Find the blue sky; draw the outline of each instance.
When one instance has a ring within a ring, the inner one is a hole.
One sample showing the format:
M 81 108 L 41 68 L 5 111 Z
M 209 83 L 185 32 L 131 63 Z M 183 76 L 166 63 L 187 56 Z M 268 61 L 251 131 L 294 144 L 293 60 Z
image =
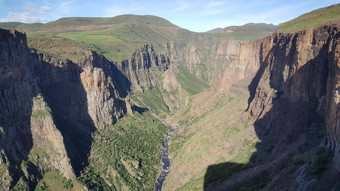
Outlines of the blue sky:
M 289 20 L 309 11 L 334 4 L 340 3 L 340 0 L 244 0 L 172 0 L 168 1 L 154 0 L 63 0 L 0 0 L 0 22 L 16 21 L 28 23 L 37 22 L 47 22 L 56 20 L 62 17 L 110 17 L 124 14 L 153 15 L 162 17 L 181 27 L 198 32 L 202 32 L 219 27 L 224 27 L 232 25 L 241 25 L 251 22 L 260 22 L 278 24 Z

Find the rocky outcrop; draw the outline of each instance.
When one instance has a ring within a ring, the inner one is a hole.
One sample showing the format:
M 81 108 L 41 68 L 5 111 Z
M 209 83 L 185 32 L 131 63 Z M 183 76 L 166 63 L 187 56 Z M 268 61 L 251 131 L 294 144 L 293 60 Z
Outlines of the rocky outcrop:
M 250 116 L 250 120 L 254 125 L 255 131 L 261 142 L 257 144 L 257 151 L 253 154 L 251 161 L 261 164 L 256 168 L 252 168 L 219 185 L 219 189 L 230 189 L 234 185 L 233 180 L 238 179 L 239 183 L 251 180 L 246 178 L 245 174 L 253 174 L 265 172 L 271 172 L 274 180 L 268 188 L 270 190 L 276 190 L 301 188 L 303 190 L 328 190 L 336 184 L 330 179 L 313 180 L 313 177 L 306 175 L 305 165 L 290 165 L 288 158 L 297 152 L 308 154 L 315 147 L 324 146 L 334 151 L 334 156 L 332 162 L 327 169 L 327 173 L 335 177 L 339 177 L 339 121 L 340 117 L 339 112 L 339 72 L 340 66 L 339 62 L 340 34 L 339 25 L 334 24 L 300 31 L 295 33 L 277 33 L 261 40 L 242 44 L 237 58 L 226 71 L 222 79 L 215 87 L 215 91 L 222 93 L 228 92 L 233 83 L 238 83 L 243 80 L 252 79 L 248 87 L 250 94 L 248 110 Z M 265 145 L 272 145 L 270 151 L 265 150 Z M 260 159 L 265 154 L 265 159 Z M 279 182 L 285 181 L 284 185 Z
M 280 33 L 273 36 L 269 46 L 271 49 L 265 56 L 261 64 L 261 77 L 257 85 L 254 98 L 250 104 L 249 111 L 253 116 L 260 117 L 266 115 L 267 102 L 275 103 L 274 99 L 284 99 L 290 102 L 305 102 L 319 114 L 325 118 L 328 135 L 328 144 L 334 148 L 338 139 L 337 134 L 339 114 L 336 114 L 338 101 L 337 95 L 339 90 L 338 83 L 339 57 L 338 59 L 340 33 L 337 25 L 332 25 L 302 31 L 294 34 L 284 34 Z M 262 46 L 267 46 L 268 41 L 264 41 Z M 328 134 L 333 131 L 332 135 Z
M 47 104 L 44 100 L 41 94 L 39 94 L 33 98 L 33 104 L 32 109 L 31 122 L 30 126 L 32 134 L 33 146 L 30 152 L 29 156 L 29 160 L 33 163 L 43 172 L 50 170 L 57 170 L 61 172 L 66 178 L 74 178 L 75 176 L 68 157 L 66 151 L 62 134 L 60 132 L 56 127 L 51 114 L 51 111 Z M 26 172 L 27 174 L 30 172 Z
M 127 112 L 127 105 L 123 97 L 127 96 L 131 84 L 125 76 L 119 71 L 115 65 L 104 57 L 93 52 L 85 51 L 86 56 L 76 62 L 65 59 L 59 59 L 53 58 L 46 54 L 39 54 L 28 49 L 25 34 L 15 31 L 11 31 L 0 29 L 0 74 L 0 149 L 1 189 L 6 190 L 10 188 L 23 189 L 32 189 L 44 173 L 49 170 L 57 170 L 64 176 L 68 178 L 76 177 L 87 163 L 87 159 L 92 141 L 91 133 L 100 128 L 104 128 L 114 123 Z M 15 165 L 20 163 L 25 165 Z
M 170 61 L 174 63 L 181 63 L 185 65 L 189 70 L 191 72 L 196 75 L 196 77 L 212 85 L 222 76 L 223 72 L 227 67 L 234 59 L 239 49 L 240 44 L 245 41 L 237 40 L 227 40 L 215 41 L 209 38 L 200 38 L 194 43 L 168 43 L 166 46 L 167 50 L 170 54 Z
M 259 136 L 265 139 L 269 137 L 277 143 L 276 147 L 273 151 L 272 156 L 277 156 L 284 151 L 291 152 L 299 146 L 304 145 L 310 145 L 312 141 L 318 142 L 314 139 L 309 138 L 311 134 L 316 134 L 312 131 L 326 132 L 325 140 L 322 144 L 334 151 L 333 168 L 338 168 L 339 164 L 339 115 L 339 56 L 339 46 L 340 33 L 338 25 L 330 25 L 312 29 L 308 29 L 292 34 L 288 34 L 278 33 L 271 37 L 273 42 L 268 46 L 272 48 L 265 56 L 260 69 L 257 74 L 259 78 L 258 82 L 251 85 L 256 85 L 256 89 L 249 89 L 254 91 L 250 101 L 249 110 L 250 114 L 256 119 L 255 124 L 255 128 Z M 325 189 L 324 184 L 316 182 L 314 185 L 305 186 L 307 190 L 314 188 Z M 264 46 L 268 45 L 264 40 Z M 269 133 L 265 137 L 264 133 Z
M 262 54 L 265 54 L 266 51 L 263 46 L 263 41 L 270 41 L 270 38 L 264 38 L 266 39 L 247 42 L 241 44 L 236 57 L 234 61 L 230 64 L 224 72 L 223 75 L 217 82 L 214 86 L 214 91 L 219 95 L 228 93 L 231 87 L 236 84 L 243 80 L 248 82 L 252 80 L 260 67 L 260 64 L 263 57 Z
M 130 59 L 115 64 L 120 71 L 124 74 L 131 84 L 131 89 L 140 91 L 149 89 L 160 84 L 158 78 L 160 77 L 159 73 L 162 73 L 168 69 L 170 62 L 169 58 L 165 54 L 156 53 L 152 45 L 145 45 L 140 49 L 135 51 L 132 55 Z
M 15 31 L 11 31 L 0 29 L 1 60 L 0 65 L 1 70 L 0 105 L 0 124 L 2 131 L 0 139 L 2 157 L 1 168 L 5 172 L 1 174 L 1 179 L 4 180 L 1 184 L 3 190 L 7 190 L 10 188 L 31 189 L 45 170 L 57 170 L 66 177 L 71 178 L 75 176 L 72 169 L 63 143 L 63 139 L 52 118 L 48 107 L 41 96 L 41 91 L 36 74 L 35 68 L 40 62 L 34 58 L 27 47 L 25 35 Z M 19 163 L 21 166 L 15 165 Z

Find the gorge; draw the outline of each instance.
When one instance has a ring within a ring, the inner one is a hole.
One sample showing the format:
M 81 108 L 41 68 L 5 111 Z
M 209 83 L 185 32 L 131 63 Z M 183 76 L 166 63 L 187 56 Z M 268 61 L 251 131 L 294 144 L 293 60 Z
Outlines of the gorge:
M 340 168 L 340 105 L 340 4 L 307 13 L 274 29 L 262 24 L 263 32 L 241 36 L 233 36 L 228 32 L 208 33 L 195 33 L 181 28 L 164 19 L 152 16 L 123 15 L 111 18 L 66 18 L 40 25 L 19 25 L 12 28 L 1 22 L 0 38 L 0 190 L 323 190 L 339 190 Z M 243 27 L 231 29 L 241 34 Z M 252 24 L 243 26 L 248 31 Z

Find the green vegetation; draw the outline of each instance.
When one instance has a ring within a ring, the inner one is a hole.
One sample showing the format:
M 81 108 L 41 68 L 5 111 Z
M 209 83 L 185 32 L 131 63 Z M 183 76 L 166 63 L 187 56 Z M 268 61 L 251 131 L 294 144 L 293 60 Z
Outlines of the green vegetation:
M 78 41 L 82 42 L 93 43 L 100 43 L 113 42 L 117 42 L 121 41 L 116 38 L 116 37 L 109 34 L 109 31 L 94 31 L 88 32 L 84 31 L 86 32 L 75 32 L 60 34 L 61 37 L 63 37 Z
M 45 173 L 42 179 L 42 180 L 39 181 L 35 189 L 35 191 L 61 191 L 74 190 L 80 187 L 81 187 L 80 183 L 75 180 L 68 179 L 61 175 L 59 172 L 55 171 L 49 171 Z
M 22 27 L 29 28 L 42 26 L 44 24 L 40 23 L 34 23 L 30 24 L 18 22 L 0 22 L 0 28 L 13 29 L 20 29 Z
M 20 22 L 6 22 L 4 23 L 0 23 L 0 28 L 14 29 L 19 27 L 20 26 L 24 24 Z
M 63 18 L 59 19 L 56 21 L 48 23 L 43 27 L 45 28 L 49 28 L 57 26 L 76 26 L 97 25 L 128 24 L 139 24 L 141 23 L 146 24 L 157 25 L 166 27 L 170 27 L 175 26 L 175 25 L 164 19 L 159 17 L 148 15 L 141 16 L 131 15 L 122 15 L 118 16 L 109 18 L 102 18 L 80 17 L 75 17 Z
M 39 39 L 42 37 L 51 38 L 62 37 L 73 41 L 92 50 L 94 50 L 102 54 L 111 61 L 121 61 L 129 59 L 133 52 L 141 47 L 145 44 L 153 44 L 156 50 L 163 50 L 161 44 L 165 44 L 169 41 L 176 39 L 175 34 L 171 31 L 182 30 L 168 21 L 159 17 L 151 16 L 124 15 L 111 18 L 64 18 L 39 26 L 22 25 L 19 29 L 28 33 L 29 39 Z M 65 51 L 69 50 L 52 50 L 49 44 L 46 44 L 42 47 L 47 47 L 47 51 L 51 54 L 59 55 Z M 32 47 L 40 50 L 41 44 L 41 43 L 32 44 Z M 60 47 L 65 47 L 67 42 L 60 41 Z
M 49 111 L 43 110 L 35 110 L 37 111 L 33 111 L 31 117 L 31 119 L 38 118 L 42 118 L 48 116 L 52 117 L 51 116 L 51 115 Z
M 38 52 L 43 53 L 49 54 L 51 56 L 55 58 L 62 58 L 69 59 L 73 61 L 75 61 L 80 58 L 84 56 L 89 52 L 90 48 L 89 48 L 83 43 L 79 43 L 69 39 L 56 36 L 36 35 L 29 35 L 28 38 L 28 46 L 37 50 Z
M 245 40 L 254 40 L 263 38 L 270 35 L 275 31 L 277 27 L 273 25 L 261 24 L 245 24 L 247 25 L 239 26 L 233 26 L 227 27 L 223 29 L 218 33 L 214 33 L 212 34 L 215 39 L 224 38 L 230 39 Z
M 307 164 L 306 168 L 307 172 L 308 172 L 317 178 L 321 176 L 323 172 L 331 161 L 334 155 L 334 151 L 328 148 L 322 147 L 318 147 L 313 153 Z
M 31 149 L 29 157 L 31 158 L 29 159 L 33 159 L 32 160 L 37 157 L 49 157 L 49 155 L 47 151 L 49 146 L 48 145 L 44 145 L 44 146 L 35 147 L 32 149 Z
M 162 93 L 158 87 L 153 87 L 152 89 L 148 90 L 144 90 L 143 92 L 139 91 L 136 91 L 133 95 L 132 93 L 131 98 L 138 106 L 142 107 L 147 108 L 152 112 L 156 114 L 160 117 L 165 118 L 169 113 L 168 107 L 165 102 L 163 98 Z
M 238 96 L 231 96 L 215 97 L 205 91 L 192 97 L 195 101 L 177 111 L 172 118 L 173 123 L 177 123 L 175 132 L 173 133 L 169 150 L 171 154 L 171 162 L 174 167 L 169 175 L 169 179 L 165 182 L 164 189 L 171 188 L 181 190 L 202 190 L 204 184 L 213 182 L 227 178 L 233 174 L 249 168 L 250 158 L 256 150 L 257 137 L 249 132 L 253 129 L 247 127 L 247 123 L 239 119 L 243 114 L 247 106 L 246 101 L 249 95 L 245 93 Z M 179 184 L 180 180 L 187 180 L 183 185 Z M 214 167 L 220 170 L 213 172 L 210 170 Z M 207 169 L 209 171 L 206 176 Z
M 182 65 L 178 65 L 177 69 L 178 68 L 180 72 L 177 75 L 177 79 L 181 86 L 189 95 L 193 95 L 203 91 L 209 88 L 209 85 L 200 80 L 186 68 L 183 66 Z
M 168 128 L 156 119 L 151 116 L 148 112 L 142 114 L 136 113 L 132 116 L 127 116 L 119 121 L 113 126 L 100 130 L 94 134 L 94 141 L 92 145 L 91 154 L 89 161 L 89 166 L 83 172 L 80 179 L 87 187 L 94 190 L 100 188 L 107 190 L 122 190 L 126 189 L 133 190 L 153 190 L 155 182 L 158 176 L 158 173 L 161 167 L 160 149 Z
M 320 26 L 327 23 L 334 22 L 339 22 L 340 20 L 340 4 L 337 4 L 332 6 L 319 9 L 302 15 L 290 21 L 286 22 L 281 25 L 277 31 L 280 32 L 284 32 L 288 33 L 289 32 L 294 32 L 308 28 L 311 28 Z

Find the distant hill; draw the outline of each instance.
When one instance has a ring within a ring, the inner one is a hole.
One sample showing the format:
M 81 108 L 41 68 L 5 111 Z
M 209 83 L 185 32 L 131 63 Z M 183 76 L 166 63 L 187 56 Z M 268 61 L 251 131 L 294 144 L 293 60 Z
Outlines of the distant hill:
M 279 27 L 278 32 L 293 32 L 305 29 L 306 28 L 311 28 L 315 27 L 320 26 L 329 22 L 340 22 L 340 4 L 336 4 L 331 6 L 315 10 L 308 13 L 302 15 L 290 21 L 284 23 Z
M 76 17 L 62 18 L 52 22 L 47 23 L 44 27 L 63 26 L 71 26 L 78 25 L 76 26 L 93 25 L 101 25 L 120 24 L 141 24 L 139 23 L 148 24 L 162 26 L 168 26 L 166 27 L 176 26 L 167 20 L 159 17 L 148 15 L 136 16 L 138 15 L 119 15 L 121 16 L 103 18 L 81 17 Z
M 128 59 L 133 52 L 137 49 L 148 43 L 155 44 L 155 46 L 180 38 L 180 41 L 188 40 L 187 36 L 191 36 L 189 31 L 181 28 L 173 24 L 167 20 L 159 17 L 147 15 L 122 15 L 114 17 L 93 18 L 89 17 L 75 17 L 63 18 L 44 24 L 29 24 L 16 22 L 0 23 L 0 28 L 5 28 L 14 29 L 27 33 L 29 40 L 29 45 L 41 51 L 46 51 L 50 54 L 64 51 L 64 44 L 75 44 L 73 43 L 68 43 L 60 38 L 68 39 L 84 45 L 104 55 L 111 60 L 120 61 Z M 59 50 L 49 50 L 48 45 L 53 38 L 54 45 L 58 44 Z M 61 37 L 58 39 L 54 37 Z
M 78 28 L 82 26 L 98 26 L 94 28 L 102 28 L 109 25 L 130 24 L 145 24 L 166 27 L 178 27 L 167 20 L 159 17 L 148 15 L 136 16 L 138 15 L 119 15 L 121 16 L 97 18 L 93 17 L 72 17 L 62 18 L 55 21 L 49 22 L 45 24 L 40 23 L 36 23 L 28 24 L 30 23 L 12 22 L 0 22 L 0 28 L 16 29 L 27 32 L 30 31 L 36 32 L 37 31 L 44 31 L 58 27 L 58 32 L 64 29 L 66 31 L 72 29 L 73 30 Z M 93 27 L 89 29 L 93 30 Z M 83 31 L 83 28 L 79 29 Z
M 34 27 L 41 26 L 44 24 L 40 23 L 34 23 L 30 24 L 18 22 L 0 22 L 0 28 L 12 29 L 16 29 L 20 27 Z
M 220 28 L 217 28 L 210 30 L 205 33 L 218 33 L 222 31 L 224 29 Z
M 278 25 L 269 24 L 263 23 L 248 23 L 242 26 L 231 26 L 221 29 L 223 28 L 217 28 L 206 32 L 209 33 L 218 33 L 235 38 L 242 36 L 243 37 L 248 37 L 248 39 L 253 39 L 251 40 L 262 38 L 271 34 L 278 28 Z
M 223 29 L 223 30 L 219 32 L 222 33 L 232 36 L 254 36 L 257 38 L 262 38 L 266 36 L 270 35 L 279 27 L 271 24 L 258 23 L 260 24 L 251 23 L 241 26 L 230 26 Z

